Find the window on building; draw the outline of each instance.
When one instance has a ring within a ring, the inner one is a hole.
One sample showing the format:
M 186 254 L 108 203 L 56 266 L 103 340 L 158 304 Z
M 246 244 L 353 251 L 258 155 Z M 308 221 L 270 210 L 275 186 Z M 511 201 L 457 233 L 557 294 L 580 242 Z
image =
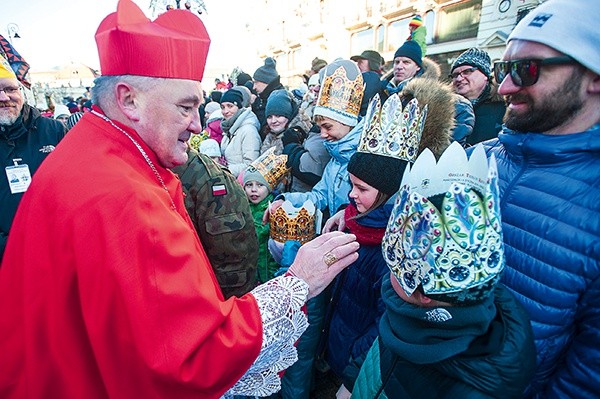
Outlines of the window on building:
M 387 37 L 387 51 L 394 51 L 404 43 L 409 36 L 409 32 L 408 25 L 411 18 L 407 18 L 399 20 L 393 22 L 388 26 Z
M 385 26 L 381 25 L 377 27 L 376 46 L 376 51 L 380 52 L 384 52 L 385 31 Z
M 434 42 L 435 22 L 435 18 L 436 16 L 434 11 L 430 9 L 425 15 L 425 25 L 427 30 L 426 39 L 426 44 L 433 44 Z
M 359 54 L 363 51 L 367 49 L 372 49 L 374 41 L 374 32 L 372 28 L 369 29 L 353 33 L 351 37 L 351 54 Z
M 469 38 L 477 36 L 478 26 L 480 21 L 482 0 L 468 0 L 468 1 L 442 8 L 437 15 L 437 31 L 434 40 L 437 43 Z

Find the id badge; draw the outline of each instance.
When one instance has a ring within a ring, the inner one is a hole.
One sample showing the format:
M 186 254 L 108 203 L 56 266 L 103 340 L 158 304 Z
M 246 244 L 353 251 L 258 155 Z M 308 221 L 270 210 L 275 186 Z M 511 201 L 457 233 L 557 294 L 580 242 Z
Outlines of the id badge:
M 17 165 L 16 163 L 15 165 L 6 167 L 5 169 L 10 188 L 12 194 L 22 193 L 27 190 L 31 182 L 31 174 L 27 164 Z

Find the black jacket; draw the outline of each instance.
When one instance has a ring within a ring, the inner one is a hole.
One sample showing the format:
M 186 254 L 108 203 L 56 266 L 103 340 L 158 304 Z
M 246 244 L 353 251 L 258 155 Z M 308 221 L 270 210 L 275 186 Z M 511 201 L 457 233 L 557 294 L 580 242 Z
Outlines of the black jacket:
M 261 140 L 264 140 L 268 130 L 265 112 L 266 112 L 266 106 L 268 98 L 273 91 L 286 88 L 280 83 L 280 78 L 278 77 L 269 83 L 263 92 L 258 95 L 255 101 L 252 105 L 252 110 L 256 115 L 260 123 L 259 133 L 261 137 Z
M 13 125 L 0 125 L 0 159 L 3 169 L 14 165 L 13 159 L 22 159 L 17 163 L 21 165 L 26 164 L 32 176 L 37 170 L 42 162 L 66 134 L 64 125 L 58 121 L 49 118 L 43 117 L 37 109 L 25 104 L 19 117 Z M 3 255 L 9 231 L 23 193 L 11 194 L 7 175 L 4 170 L 0 175 L 0 261 Z

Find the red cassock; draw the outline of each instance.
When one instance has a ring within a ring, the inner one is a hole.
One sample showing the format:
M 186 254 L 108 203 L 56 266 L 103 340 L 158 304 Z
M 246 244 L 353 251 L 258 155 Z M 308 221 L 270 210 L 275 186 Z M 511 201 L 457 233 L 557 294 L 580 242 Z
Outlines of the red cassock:
M 174 174 L 160 165 L 155 155 L 133 130 L 120 125 L 141 145 L 167 186 L 167 192 L 131 140 L 100 117 L 87 113 L 39 169 L 22 201 L 14 222 L 0 272 L 0 398 L 218 398 L 240 378 L 258 356 L 262 341 L 261 317 L 254 297 L 250 295 L 225 301 L 184 206 L 180 182 Z M 170 195 L 178 210 L 173 210 Z

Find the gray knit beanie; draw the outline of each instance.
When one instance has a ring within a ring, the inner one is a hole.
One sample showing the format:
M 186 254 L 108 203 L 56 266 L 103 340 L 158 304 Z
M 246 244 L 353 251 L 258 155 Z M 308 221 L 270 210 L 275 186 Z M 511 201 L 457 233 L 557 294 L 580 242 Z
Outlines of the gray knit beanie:
M 279 77 L 279 75 L 276 69 L 276 62 L 272 57 L 267 57 L 264 61 L 264 65 L 258 68 L 255 72 L 253 76 L 254 81 L 262 82 L 268 84 L 270 83 Z

